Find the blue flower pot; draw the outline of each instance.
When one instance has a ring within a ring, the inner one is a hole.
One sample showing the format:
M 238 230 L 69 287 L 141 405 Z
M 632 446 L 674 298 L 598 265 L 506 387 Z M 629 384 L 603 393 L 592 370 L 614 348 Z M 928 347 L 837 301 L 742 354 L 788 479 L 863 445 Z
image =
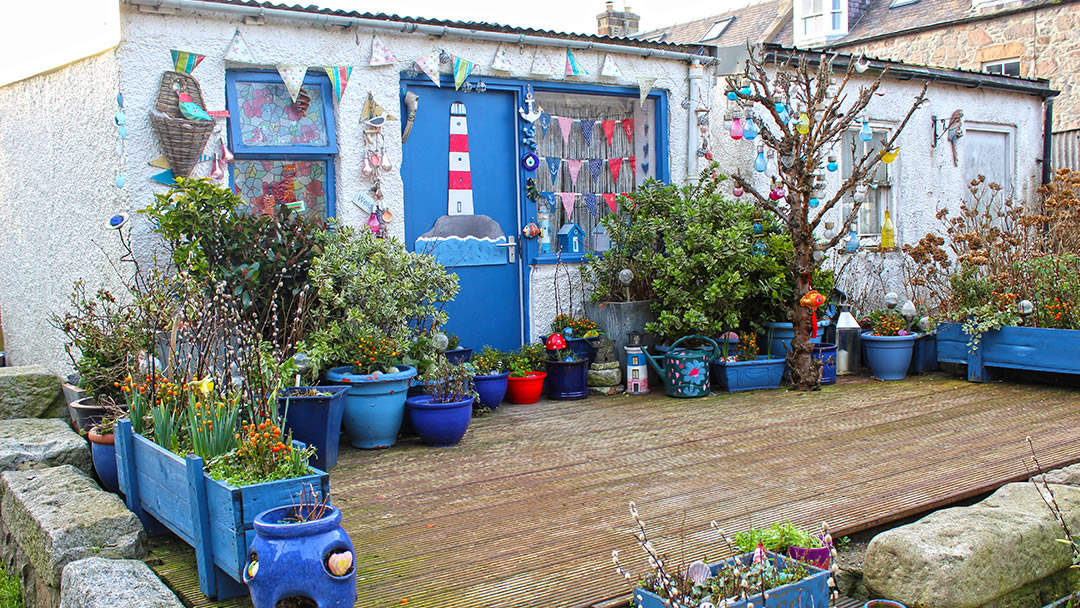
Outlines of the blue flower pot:
M 473 397 L 462 400 L 446 403 L 435 403 L 431 395 L 420 395 L 408 398 L 406 403 L 408 416 L 416 433 L 424 443 L 438 447 L 454 446 L 461 440 L 468 428 L 472 415 Z
M 291 430 L 293 439 L 314 447 L 316 451 L 310 464 L 321 470 L 327 471 L 335 465 L 338 458 L 339 445 L 346 394 L 349 390 L 349 386 L 320 386 L 316 387 L 292 387 L 284 389 L 278 396 L 279 411 L 285 414 L 285 428 Z M 295 394 L 309 391 L 313 388 L 331 394 L 327 396 L 295 396 Z
M 836 354 L 837 348 L 836 344 L 822 342 L 813 345 L 812 357 L 822 362 L 821 373 L 821 385 L 832 385 L 836 383 Z
M 88 431 L 88 437 L 90 441 L 93 466 L 103 487 L 110 492 L 120 494 L 119 486 L 115 443 L 113 434 L 101 435 L 96 432 L 97 426 Z
M 589 363 L 587 359 L 580 359 L 572 361 L 546 361 L 547 381 L 547 394 L 549 399 L 556 400 L 575 400 L 587 398 L 588 394 L 587 376 Z
M 478 375 L 473 378 L 475 390 L 479 396 L 479 401 L 494 412 L 502 401 L 506 394 L 508 386 L 508 380 L 509 372 L 504 372 L 500 374 L 488 375 Z
M 256 536 L 251 544 L 243 578 L 248 587 L 254 608 L 273 608 L 283 598 L 305 598 L 312 601 L 321 608 L 352 608 L 357 596 L 354 546 L 341 525 L 341 511 L 335 507 L 328 507 L 328 515 L 312 521 L 292 523 L 285 520 L 294 516 L 296 507 L 288 506 L 267 510 L 256 516 L 253 523 Z M 334 568 L 340 568 L 341 575 L 332 574 Z
M 872 371 L 874 376 L 882 380 L 891 381 L 901 380 L 906 377 L 911 360 L 916 335 L 898 336 L 875 336 L 870 332 L 866 332 L 861 335 L 861 340 L 865 348 L 866 361 Z
M 768 324 L 769 350 L 767 353 L 774 357 L 786 358 L 789 349 L 795 334 L 793 324 L 789 322 L 774 322 Z M 818 323 L 818 337 L 810 339 L 811 343 L 818 343 L 822 342 L 823 334 L 823 329 L 830 323 L 826 320 L 820 320 Z
M 768 358 L 760 355 L 755 361 L 724 362 L 719 360 L 713 362 L 710 369 L 713 384 L 718 389 L 730 392 L 764 389 L 774 389 L 779 387 L 784 372 L 785 360 L 781 358 Z
M 350 385 L 345 400 L 343 424 L 353 446 L 362 449 L 388 448 L 394 445 L 402 424 L 405 401 L 410 379 L 416 375 L 416 368 L 404 366 L 404 370 L 396 373 L 363 375 L 351 373 L 351 365 L 328 370 L 327 379 L 333 383 Z
M 468 362 L 474 349 L 470 348 L 465 348 L 461 347 L 453 350 L 448 350 L 443 353 L 450 364 L 459 365 Z
M 590 364 L 595 362 L 596 350 L 590 340 L 585 338 L 566 338 L 567 347 L 574 353 L 575 358 L 584 359 Z M 538 337 L 542 343 L 546 344 L 548 335 L 542 335 Z

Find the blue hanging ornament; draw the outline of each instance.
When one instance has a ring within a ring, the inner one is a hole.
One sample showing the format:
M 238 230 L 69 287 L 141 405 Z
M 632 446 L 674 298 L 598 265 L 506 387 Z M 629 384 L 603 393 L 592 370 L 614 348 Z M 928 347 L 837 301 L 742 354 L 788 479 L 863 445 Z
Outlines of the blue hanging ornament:
M 855 252 L 859 250 L 861 245 L 860 240 L 854 227 L 852 227 L 849 232 L 849 236 L 846 242 L 845 247 L 849 252 Z
M 727 91 L 727 95 L 726 93 L 728 99 L 733 101 L 737 99 L 737 95 L 736 91 L 734 89 Z
M 769 247 L 767 242 L 763 239 L 758 239 L 753 241 L 752 246 L 752 254 L 758 256 L 762 256 L 767 255 L 769 251 Z
M 118 92 L 116 97 L 117 101 L 117 105 L 122 108 L 124 105 L 124 100 L 122 92 Z
M 868 142 L 872 140 L 873 134 L 869 124 L 868 120 L 864 118 L 862 124 L 859 134 L 860 140 L 864 142 Z
M 745 122 L 743 136 L 746 140 L 751 140 L 755 139 L 759 132 L 759 130 L 756 124 L 755 120 L 752 116 L 748 116 Z
M 776 102 L 778 103 L 775 103 L 775 109 L 777 113 L 786 112 L 786 108 L 784 104 L 780 102 Z
M 767 168 L 767 161 L 765 157 L 764 150 L 763 148 L 759 146 L 758 153 L 756 159 L 754 163 L 754 169 L 759 172 L 764 172 Z
M 118 173 L 115 182 L 116 188 L 123 188 L 126 182 L 126 177 L 124 173 Z
M 746 97 L 749 97 L 752 93 L 750 86 L 744 86 L 739 90 L 740 94 Z
M 835 156 L 829 156 L 826 167 L 827 167 L 828 171 L 833 172 L 837 171 L 838 167 L 838 164 Z
M 811 208 L 815 208 L 819 206 L 820 202 L 818 198 L 814 197 L 809 199 L 808 203 Z
M 779 112 L 779 116 L 781 124 L 786 124 L 790 122 L 790 115 L 787 110 L 787 108 L 782 106 L 782 104 L 777 104 L 783 108 Z

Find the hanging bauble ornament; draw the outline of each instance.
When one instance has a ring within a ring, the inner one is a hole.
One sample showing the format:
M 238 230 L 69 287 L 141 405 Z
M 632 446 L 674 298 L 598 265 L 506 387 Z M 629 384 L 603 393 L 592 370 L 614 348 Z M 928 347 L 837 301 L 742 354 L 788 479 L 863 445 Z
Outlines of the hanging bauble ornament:
M 739 198 L 744 195 L 744 191 L 741 187 L 737 186 L 733 189 L 732 193 L 734 197 Z
M 837 171 L 838 167 L 836 156 L 829 155 L 826 167 L 828 171 L 833 172 Z
M 745 83 L 742 88 L 739 90 L 739 94 L 745 97 L 748 97 L 752 95 L 752 90 L 750 86 Z
M 757 156 L 754 163 L 754 169 L 759 172 L 764 172 L 767 168 L 767 162 L 764 151 L 763 147 L 759 145 L 758 152 Z
M 850 252 L 856 252 L 861 248 L 861 243 L 854 225 L 853 224 L 849 231 L 849 235 L 845 245 L 846 250 Z
M 815 208 L 819 206 L 820 202 L 818 198 L 814 197 L 813 197 L 809 199 L 808 203 L 811 208 Z
M 809 133 L 810 129 L 810 121 L 807 112 L 801 111 L 798 120 L 796 124 L 796 131 L 801 134 L 805 134 Z
M 378 215 L 376 211 L 372 211 L 367 222 L 367 226 L 371 232 L 376 234 L 380 231 L 381 225 Z
M 737 98 L 737 94 L 735 90 L 731 89 L 727 91 L 726 95 L 729 100 L 735 101 Z
M 526 170 L 530 172 L 534 171 L 538 168 L 539 164 L 539 160 L 536 154 L 529 152 L 522 158 L 521 163 L 522 167 Z
M 733 120 L 729 133 L 733 140 L 737 140 L 741 139 L 744 135 L 744 129 L 740 118 L 736 117 Z
M 864 118 L 862 121 L 862 125 L 859 132 L 859 137 L 861 141 L 866 142 L 871 141 L 873 137 L 873 133 L 870 127 L 868 119 Z
M 743 127 L 743 135 L 746 140 L 752 140 L 756 138 L 759 132 L 757 125 L 753 116 L 748 116 Z
M 855 202 L 860 203 L 865 202 L 867 193 L 867 188 L 864 184 L 859 186 L 857 186 L 853 194 L 853 198 Z
M 769 251 L 769 247 L 767 241 L 764 239 L 755 239 L 752 244 L 752 254 L 758 256 L 762 256 L 767 255 Z
M 777 113 L 782 113 L 786 112 L 786 108 L 785 104 L 778 102 L 774 104 L 774 106 Z
M 780 110 L 779 116 L 781 124 L 786 124 L 790 122 L 791 118 L 786 107 L 785 106 L 781 112 Z

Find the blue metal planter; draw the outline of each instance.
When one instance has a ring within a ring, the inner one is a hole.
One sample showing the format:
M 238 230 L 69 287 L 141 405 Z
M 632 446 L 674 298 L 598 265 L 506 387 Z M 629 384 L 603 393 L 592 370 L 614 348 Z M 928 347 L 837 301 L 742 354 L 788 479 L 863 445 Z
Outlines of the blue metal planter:
M 783 358 L 760 356 L 754 361 L 746 361 L 732 362 L 714 361 L 711 365 L 711 374 L 713 382 L 718 389 L 730 392 L 764 389 L 774 389 L 779 387 L 784 370 L 785 362 Z
M 284 389 L 279 396 L 279 411 L 285 413 L 285 428 L 291 430 L 293 439 L 314 447 L 316 451 L 310 465 L 327 471 L 335 465 L 338 458 L 339 445 L 346 394 L 349 390 L 349 386 L 319 386 L 317 387 L 292 387 Z M 308 392 L 313 389 L 331 394 L 328 396 L 294 396 L 298 393 Z
M 319 608 L 351 608 L 357 596 L 354 546 L 341 524 L 341 511 L 335 507 L 329 507 L 328 515 L 312 521 L 289 523 L 286 518 L 294 517 L 296 507 L 287 506 L 274 508 L 259 514 L 254 521 L 256 536 L 251 545 L 244 576 L 255 608 L 273 608 L 283 598 L 302 598 L 314 601 Z M 343 572 L 340 576 L 332 573 L 331 566 Z
M 547 381 L 547 393 L 549 399 L 558 400 L 575 400 L 587 398 L 588 394 L 587 376 L 589 363 L 587 359 L 582 359 L 571 361 L 546 361 Z
M 822 343 L 813 344 L 812 358 L 822 361 L 821 374 L 821 385 L 832 385 L 836 383 L 836 354 L 837 348 L 836 344 L 822 342 Z
M 473 398 L 447 403 L 434 403 L 431 395 L 410 396 L 406 402 L 408 417 L 416 433 L 424 443 L 439 447 L 456 445 L 465 434 L 471 421 Z
M 395 373 L 362 375 L 352 373 L 349 365 L 328 370 L 327 379 L 334 383 L 349 385 L 343 418 L 344 427 L 354 447 L 365 449 L 386 448 L 394 445 L 402 424 L 406 396 L 410 379 L 416 375 L 416 368 L 404 366 L 406 370 Z
M 983 382 L 993 378 L 995 370 L 1002 368 L 1070 374 L 1080 374 L 1080 330 L 1038 328 L 1009 326 L 983 334 L 975 351 L 971 352 L 968 347 L 970 337 L 963 332 L 961 323 L 943 323 L 938 327 L 937 344 L 938 362 L 968 364 L 968 381 Z
M 500 374 L 488 375 L 478 375 L 473 378 L 475 390 L 479 396 L 480 403 L 492 410 L 495 411 L 504 398 L 507 392 L 509 372 L 504 372 Z
M 778 607 L 792 607 L 799 606 L 804 608 L 817 607 L 824 608 L 828 606 L 828 584 L 829 572 L 810 565 L 803 565 L 808 571 L 808 575 L 800 581 L 777 587 L 767 591 L 768 598 L 763 608 Z M 640 608 L 668 608 L 666 601 L 648 590 L 639 588 L 634 591 L 635 607 Z M 711 571 L 714 576 L 722 564 L 731 564 L 737 560 L 740 567 L 745 570 L 752 564 L 753 553 L 747 553 L 711 566 Z M 751 600 L 743 600 L 725 605 L 729 608 L 746 608 L 747 604 L 752 601 L 755 606 L 760 606 L 760 594 L 752 596 Z M 766 552 L 768 559 L 772 560 L 777 568 L 782 568 L 790 561 L 787 557 L 770 552 Z
M 912 352 L 916 336 L 914 334 L 905 336 L 876 336 L 869 332 L 864 332 L 861 337 L 861 341 L 865 346 L 866 362 L 872 370 L 874 376 L 882 380 L 891 381 L 901 380 L 905 378 L 911 361 Z

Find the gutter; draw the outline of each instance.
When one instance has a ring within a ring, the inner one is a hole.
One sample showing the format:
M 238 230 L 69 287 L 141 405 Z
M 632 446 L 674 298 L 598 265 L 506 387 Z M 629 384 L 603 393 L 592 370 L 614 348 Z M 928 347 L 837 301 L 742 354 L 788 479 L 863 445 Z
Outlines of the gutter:
M 410 34 L 414 33 L 431 36 L 461 38 L 494 42 L 576 49 L 675 60 L 708 65 L 716 61 L 714 56 L 604 43 L 589 42 L 501 32 L 492 32 L 461 27 L 428 25 L 402 21 L 375 19 L 303 12 L 299 11 L 198 0 L 125 0 L 128 4 L 153 10 L 168 9 L 216 13 L 239 17 L 265 18 L 271 17 L 323 27 L 332 26 L 366 28 Z
M 1053 114 L 1053 98 L 1044 100 L 1044 120 L 1043 147 L 1041 163 L 1041 184 L 1046 185 L 1051 182 L 1055 167 L 1052 166 L 1052 136 Z

